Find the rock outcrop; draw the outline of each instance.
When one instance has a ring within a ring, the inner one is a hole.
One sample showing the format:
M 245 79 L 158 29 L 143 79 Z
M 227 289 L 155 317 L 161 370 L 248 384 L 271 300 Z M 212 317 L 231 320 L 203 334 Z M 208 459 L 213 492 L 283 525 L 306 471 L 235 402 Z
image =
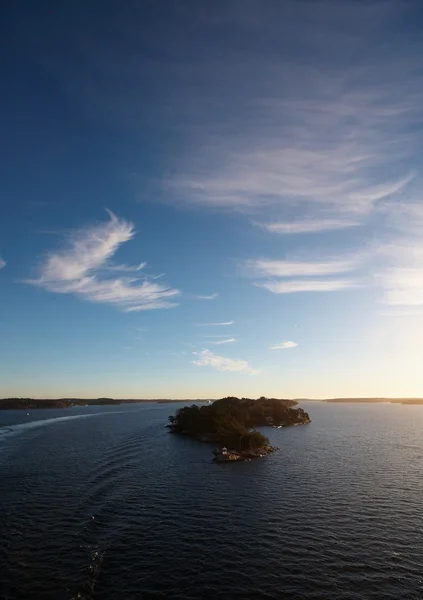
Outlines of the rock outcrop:
M 235 451 L 237 450 L 226 451 L 218 450 L 214 451 L 214 455 L 213 461 L 219 463 L 234 462 L 238 462 L 249 461 L 256 458 L 261 458 L 269 455 L 280 449 L 280 448 L 269 445 L 253 451 L 250 450 L 246 451 Z

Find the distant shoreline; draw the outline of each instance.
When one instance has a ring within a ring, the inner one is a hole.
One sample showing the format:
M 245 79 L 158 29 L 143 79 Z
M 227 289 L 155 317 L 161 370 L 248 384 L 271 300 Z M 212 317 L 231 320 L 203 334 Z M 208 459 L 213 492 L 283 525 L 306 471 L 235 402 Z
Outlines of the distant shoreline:
M 332 399 L 323 400 L 323 402 L 330 403 L 380 403 L 403 404 L 423 404 L 423 398 L 336 398 Z
M 39 399 L 31 398 L 4 398 L 0 400 L 0 410 L 29 410 L 53 408 L 60 409 L 65 409 L 80 406 L 96 406 L 147 403 L 165 404 L 180 403 L 201 403 L 214 400 L 212 399 L 127 399 L 103 398 L 88 399 L 78 398 Z M 313 402 L 336 403 L 344 404 L 349 403 L 361 404 L 380 403 L 384 403 L 412 405 L 423 405 L 423 398 L 347 398 L 313 399 L 302 398 L 293 400 L 298 403 L 303 402 Z
M 165 399 L 125 399 L 103 398 L 90 399 L 72 398 L 46 399 L 22 398 L 4 398 L 0 400 L 0 410 L 31 410 L 52 408 L 61 409 L 66 409 L 74 407 L 87 406 L 119 405 L 124 404 L 153 403 L 163 404 L 183 402 L 205 402 L 208 400 L 197 400 Z

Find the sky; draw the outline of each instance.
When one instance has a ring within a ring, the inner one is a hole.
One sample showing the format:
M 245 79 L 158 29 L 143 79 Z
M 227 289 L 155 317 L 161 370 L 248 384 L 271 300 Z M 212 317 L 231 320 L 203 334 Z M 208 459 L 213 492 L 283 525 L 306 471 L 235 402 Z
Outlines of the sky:
M 22 2 L 1 7 L 2 93 L 0 103 L 2 151 L 0 186 L 0 397 L 214 398 L 228 395 L 309 398 L 373 396 L 423 396 L 423 26 L 423 7 L 419 0 L 183 0 Z

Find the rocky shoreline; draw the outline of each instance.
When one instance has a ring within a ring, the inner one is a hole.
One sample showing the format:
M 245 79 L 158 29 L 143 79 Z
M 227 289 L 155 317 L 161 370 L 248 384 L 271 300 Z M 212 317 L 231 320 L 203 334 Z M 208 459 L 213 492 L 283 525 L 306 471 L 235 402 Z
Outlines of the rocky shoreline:
M 214 454 L 213 462 L 221 463 L 234 462 L 241 462 L 250 461 L 257 458 L 261 458 L 272 454 L 281 448 L 274 446 L 268 445 L 253 451 L 250 450 L 246 451 L 240 451 L 234 450 L 228 451 L 220 450 L 216 450 L 212 453 Z

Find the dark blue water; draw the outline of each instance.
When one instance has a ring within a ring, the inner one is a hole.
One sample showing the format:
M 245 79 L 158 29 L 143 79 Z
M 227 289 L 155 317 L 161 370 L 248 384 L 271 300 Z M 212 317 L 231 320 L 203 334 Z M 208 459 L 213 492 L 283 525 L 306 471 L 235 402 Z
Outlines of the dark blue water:
M 0 411 L 0 599 L 9 599 L 187 599 L 387 599 L 423 599 L 423 406 L 304 404 L 314 421 L 310 425 L 285 429 L 269 429 L 265 432 L 282 450 L 269 457 L 247 463 L 224 465 L 211 463 L 211 447 L 169 434 L 163 425 L 176 406 L 159 404 L 33 411 L 28 418 L 22 411 Z

